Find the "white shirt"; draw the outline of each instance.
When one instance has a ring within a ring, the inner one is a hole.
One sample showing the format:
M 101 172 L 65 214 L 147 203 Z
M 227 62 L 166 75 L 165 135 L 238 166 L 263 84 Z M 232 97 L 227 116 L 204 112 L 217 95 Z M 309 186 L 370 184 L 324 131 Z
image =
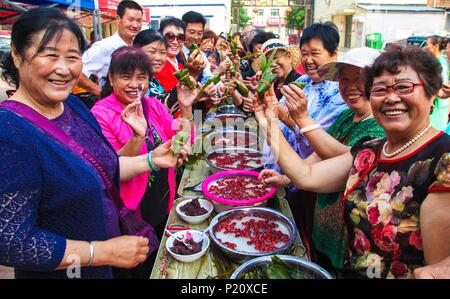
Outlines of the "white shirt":
M 99 79 L 100 86 L 103 87 L 106 82 L 107 77 L 112 53 L 117 49 L 123 46 L 127 46 L 126 42 L 119 36 L 118 31 L 115 34 L 111 36 L 96 42 L 86 51 L 83 53 L 82 58 L 83 66 L 82 73 L 88 77 L 95 73 Z
M 200 82 L 201 84 L 205 84 L 207 80 L 213 77 L 214 76 L 211 71 L 210 66 L 209 60 L 207 58 L 205 54 L 201 51 L 202 54 L 204 59 L 205 59 L 207 64 L 202 73 L 201 81 Z M 187 60 L 189 57 L 187 56 L 190 51 L 184 44 L 182 50 Z

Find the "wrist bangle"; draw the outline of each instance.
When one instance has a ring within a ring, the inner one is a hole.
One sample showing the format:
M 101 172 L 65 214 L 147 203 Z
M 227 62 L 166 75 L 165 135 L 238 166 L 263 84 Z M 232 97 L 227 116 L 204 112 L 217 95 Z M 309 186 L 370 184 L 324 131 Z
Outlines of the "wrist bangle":
M 304 134 L 305 133 L 316 129 L 321 128 L 320 124 L 312 124 L 314 125 L 307 126 L 301 129 L 300 128 L 300 133 Z
M 89 248 L 90 254 L 88 264 L 87 262 L 86 267 L 88 267 L 92 265 L 94 257 L 94 247 L 92 242 L 89 242 Z
M 153 150 L 149 152 L 147 158 L 149 166 L 152 171 L 158 171 L 161 169 L 155 165 L 152 160 L 153 156 Z

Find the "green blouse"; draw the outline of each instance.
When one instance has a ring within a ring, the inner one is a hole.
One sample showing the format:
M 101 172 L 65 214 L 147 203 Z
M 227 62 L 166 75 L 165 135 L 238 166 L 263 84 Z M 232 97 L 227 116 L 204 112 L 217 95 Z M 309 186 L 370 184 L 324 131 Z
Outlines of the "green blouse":
M 317 250 L 327 255 L 335 268 L 339 269 L 343 268 L 345 256 L 346 243 L 345 242 L 345 231 L 343 221 L 343 208 L 339 193 L 322 194 L 318 193 L 317 198 L 314 218 L 313 237 L 314 244 Z M 384 131 L 374 118 L 370 118 L 361 122 L 353 122 L 354 112 L 349 109 L 345 109 L 339 116 L 333 125 L 329 128 L 328 133 L 343 144 L 351 147 L 359 140 L 365 137 L 377 138 L 381 138 L 385 136 Z

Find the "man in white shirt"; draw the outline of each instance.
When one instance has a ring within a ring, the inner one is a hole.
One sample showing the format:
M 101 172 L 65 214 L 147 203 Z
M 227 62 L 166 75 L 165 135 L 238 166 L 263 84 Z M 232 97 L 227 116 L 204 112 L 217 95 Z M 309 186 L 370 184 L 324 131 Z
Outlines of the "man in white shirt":
M 194 70 L 194 74 L 198 72 L 199 74 L 199 82 L 204 84 L 208 79 L 214 77 L 211 71 L 209 62 L 205 54 L 201 51 L 203 60 L 194 60 L 189 63 L 189 57 L 187 56 L 190 51 L 189 49 L 193 43 L 199 45 L 200 45 L 202 40 L 205 26 L 206 20 L 202 14 L 193 11 L 189 11 L 182 16 L 182 20 L 186 23 L 185 38 L 185 43 L 182 49 L 184 55 L 188 61 L 188 68 L 190 71 Z
M 82 74 L 78 83 L 78 86 L 86 90 L 100 99 L 101 89 L 106 82 L 111 56 L 115 50 L 123 46 L 131 46 L 136 35 L 140 32 L 142 25 L 143 11 L 141 6 L 136 2 L 129 0 L 125 0 L 120 2 L 117 8 L 118 21 L 118 31 L 113 35 L 100 41 L 95 42 L 82 56 L 83 67 Z M 98 77 L 100 86 L 94 83 L 89 78 L 93 73 Z

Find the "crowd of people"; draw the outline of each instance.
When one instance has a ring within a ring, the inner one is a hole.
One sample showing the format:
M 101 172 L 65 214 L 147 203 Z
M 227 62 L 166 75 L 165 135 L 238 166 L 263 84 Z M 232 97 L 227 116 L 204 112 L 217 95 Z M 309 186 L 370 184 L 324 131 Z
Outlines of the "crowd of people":
M 236 34 L 208 30 L 204 16 L 190 10 L 181 19 L 170 17 L 162 19 L 159 30 L 142 29 L 143 9 L 135 1 L 125 0 L 117 6 L 118 31 L 111 36 L 87 46 L 82 32 L 75 22 L 56 8 L 36 8 L 22 14 L 13 25 L 11 51 L 1 62 L 2 77 L 16 89 L 10 99 L 0 104 L 0 160 L 0 264 L 15 268 L 16 278 L 68 278 L 66 268 L 73 266 L 73 256 L 78 255 L 82 278 L 149 278 L 157 254 L 146 237 L 123 235 L 121 224 L 122 210 L 118 209 L 109 191 L 112 187 L 118 191 L 124 206 L 135 217 L 151 224 L 160 240 L 175 198 L 178 173 L 191 150 L 186 144 L 179 153 L 173 154 L 175 136 L 183 130 L 193 142 L 198 130 L 194 121 L 194 110 L 201 110 L 203 115 L 226 100 L 255 117 L 266 141 L 263 149 L 264 167 L 259 178 L 267 185 L 283 188 L 310 259 L 340 278 L 450 278 L 450 137 L 444 131 L 448 128 L 449 71 L 442 54 L 445 48 L 438 37 L 429 37 L 426 48 L 407 46 L 381 52 L 367 48 L 354 48 L 345 53 L 339 53 L 340 32 L 333 23 L 314 23 L 303 30 L 299 45 L 289 45 L 272 33 L 250 27 Z M 267 60 L 274 79 L 266 81 Z M 80 155 L 70 143 L 76 143 L 85 155 Z M 61 136 L 74 142 L 61 142 Z M 261 81 L 267 88 L 259 91 Z

